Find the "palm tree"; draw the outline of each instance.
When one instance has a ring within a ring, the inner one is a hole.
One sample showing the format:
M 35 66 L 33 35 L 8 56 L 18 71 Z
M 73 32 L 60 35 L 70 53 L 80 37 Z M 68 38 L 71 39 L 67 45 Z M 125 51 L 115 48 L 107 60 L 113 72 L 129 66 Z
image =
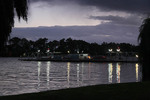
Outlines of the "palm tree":
M 143 22 L 143 23 L 140 27 L 140 32 L 138 40 L 139 40 L 139 48 L 140 46 L 139 55 L 142 66 L 142 75 L 143 73 L 142 80 L 145 81 L 150 81 L 150 17 L 147 17 Z
M 27 20 L 28 5 L 28 1 L 26 0 L 0 0 L 0 52 L 6 43 L 11 32 L 12 28 L 13 26 L 14 28 L 14 18 L 15 14 L 17 14 L 19 21 L 22 17 L 26 22 Z

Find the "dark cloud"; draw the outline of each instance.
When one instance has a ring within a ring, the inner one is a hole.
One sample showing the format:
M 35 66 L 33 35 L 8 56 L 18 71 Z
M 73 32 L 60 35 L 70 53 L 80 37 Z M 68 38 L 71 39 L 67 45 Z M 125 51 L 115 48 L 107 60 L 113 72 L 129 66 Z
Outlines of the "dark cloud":
M 16 37 L 26 38 L 32 40 L 36 40 L 43 37 L 43 38 L 45 37 L 49 39 L 50 40 L 59 40 L 63 38 L 68 38 L 70 37 L 74 39 L 79 39 L 84 40 L 88 42 L 95 42 L 99 43 L 106 42 L 118 42 L 116 43 L 125 42 L 135 44 L 137 44 L 138 28 L 139 27 L 132 26 L 118 25 L 114 25 L 107 23 L 108 24 L 103 24 L 95 26 L 67 26 L 63 27 L 59 26 L 51 27 L 46 27 L 28 28 L 14 28 L 12 33 L 12 37 L 18 36 Z
M 68 38 L 70 37 L 74 39 L 79 39 L 84 40 L 88 42 L 95 42 L 99 43 L 106 42 L 116 42 L 120 43 L 121 42 L 125 42 L 135 44 L 137 44 L 137 38 L 139 33 L 138 31 L 139 27 L 141 24 L 141 15 L 150 12 L 150 0 L 31 0 L 31 3 L 36 2 L 46 2 L 47 4 L 54 5 L 75 4 L 73 3 L 83 6 L 93 6 L 99 9 L 100 11 L 98 12 L 105 11 L 109 11 L 110 13 L 108 16 L 104 15 L 95 14 L 93 15 L 91 14 L 89 18 L 92 19 L 97 20 L 108 21 L 107 23 L 103 23 L 99 25 L 95 26 L 67 26 L 61 27 L 63 26 L 47 27 L 27 28 L 14 28 L 12 33 L 12 37 L 16 37 L 15 36 L 23 38 L 27 38 L 32 40 L 36 40 L 40 38 L 45 37 L 49 39 L 50 40 L 59 40 L 63 38 Z M 112 11 L 117 11 L 126 12 L 131 15 L 118 15 L 121 13 L 117 13 L 115 16 L 110 12 Z M 99 15 L 98 16 L 94 16 L 97 15 Z M 72 10 L 71 8 L 70 11 Z
M 98 20 L 108 21 L 108 23 L 117 24 L 129 25 L 133 25 L 140 26 L 142 18 L 142 17 L 135 15 L 127 16 L 123 17 L 119 16 L 114 16 L 111 15 L 107 16 L 90 16 L 89 18 L 93 19 Z
M 77 3 L 83 6 L 94 6 L 103 10 L 108 11 L 122 11 L 134 13 L 142 13 L 146 14 L 150 12 L 150 0 L 31 0 L 31 2 L 35 2 L 39 1 L 44 2 L 55 2 L 57 5 L 57 3 L 61 4 L 59 3 L 65 4 L 69 2 L 72 2 Z
M 132 12 L 147 13 L 150 11 L 150 0 L 77 0 L 82 4 L 88 5 L 95 6 L 104 10 L 110 10 L 121 11 Z

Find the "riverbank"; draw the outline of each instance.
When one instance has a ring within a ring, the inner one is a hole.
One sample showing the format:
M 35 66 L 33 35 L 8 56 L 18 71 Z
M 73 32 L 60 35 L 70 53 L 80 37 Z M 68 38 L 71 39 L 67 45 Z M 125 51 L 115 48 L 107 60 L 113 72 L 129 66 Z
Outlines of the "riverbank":
M 150 82 L 141 82 L 137 83 L 125 83 L 119 84 L 101 85 L 91 86 L 75 88 L 67 89 L 58 90 L 42 92 L 38 93 L 34 93 L 24 94 L 12 96 L 6 96 L 0 97 L 0 100 L 82 100 L 98 100 L 96 99 L 103 100 L 150 100 Z
M 21 58 L 17 60 L 24 61 L 47 61 L 60 62 L 97 62 L 101 63 L 108 62 L 118 62 L 131 63 L 138 63 L 139 62 L 138 59 L 99 59 L 101 60 L 95 59 L 53 59 L 45 58 L 47 59 L 40 58 L 42 59 L 32 58 Z

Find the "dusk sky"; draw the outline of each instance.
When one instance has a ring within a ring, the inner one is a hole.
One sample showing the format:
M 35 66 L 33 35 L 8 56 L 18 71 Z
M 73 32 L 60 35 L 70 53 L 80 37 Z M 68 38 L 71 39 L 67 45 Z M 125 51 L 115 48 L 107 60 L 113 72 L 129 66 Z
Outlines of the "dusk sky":
M 137 44 L 137 39 L 139 32 L 139 28 L 142 23 L 143 18 L 149 14 L 150 8 L 150 0 L 29 0 L 29 11 L 28 22 L 23 21 L 22 19 L 20 23 L 16 17 L 15 20 L 15 27 L 12 32 L 11 37 L 15 37 L 26 38 L 30 40 L 36 40 L 40 38 L 45 38 L 45 37 L 49 39 L 49 41 L 55 40 L 59 40 L 63 38 L 70 38 L 84 40 L 88 42 L 95 42 L 101 44 L 99 43 L 106 42 L 113 42 L 120 43 L 124 42 L 133 44 Z

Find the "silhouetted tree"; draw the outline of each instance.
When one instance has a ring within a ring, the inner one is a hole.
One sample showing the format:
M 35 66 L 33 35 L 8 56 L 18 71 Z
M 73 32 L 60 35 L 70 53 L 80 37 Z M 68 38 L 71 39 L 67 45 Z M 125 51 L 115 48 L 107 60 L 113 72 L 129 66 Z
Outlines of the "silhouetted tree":
M 142 80 L 145 81 L 150 81 L 150 17 L 146 18 L 143 22 L 143 23 L 140 28 L 140 32 L 138 40 L 139 40 L 139 49 L 140 47 L 139 54 L 140 60 L 142 64 L 142 74 L 143 72 Z
M 42 51 L 42 52 L 46 52 L 47 48 L 46 46 L 48 39 L 46 38 L 41 38 L 39 39 L 38 39 L 35 43 L 36 48 Z
M 11 46 L 10 50 L 12 51 L 12 56 L 20 56 L 20 54 L 24 53 L 22 52 L 23 50 L 21 42 L 21 39 L 17 37 L 15 37 L 11 39 L 10 38 L 9 42 Z
M 14 25 L 14 19 L 15 13 L 16 13 L 20 21 L 20 18 L 23 18 L 26 22 L 27 20 L 27 10 L 28 12 L 27 0 L 0 0 L 0 51 L 6 43 L 11 32 L 12 28 Z
M 49 41 L 49 43 L 47 38 L 39 38 L 38 40 L 34 41 L 28 40 L 24 38 L 21 38 L 15 37 L 9 40 L 9 45 L 6 46 L 4 51 L 3 56 L 26 56 L 34 54 L 39 50 L 40 50 L 44 55 L 49 48 L 50 52 L 62 52 L 60 53 L 65 54 L 69 53 L 67 52 L 69 49 L 70 53 L 87 53 L 93 56 L 100 55 L 106 55 L 106 52 L 107 54 L 109 48 L 113 48 L 114 53 L 118 46 L 119 46 L 122 52 L 136 52 L 138 46 L 130 45 L 132 44 L 123 43 L 117 44 L 119 43 L 103 43 L 100 45 L 96 43 L 89 43 L 85 41 L 81 40 L 74 40 L 70 38 L 66 39 L 62 39 L 59 41 L 55 40 L 53 41 Z
M 66 53 L 66 43 L 64 38 L 59 41 L 59 46 L 57 50 L 63 53 Z

